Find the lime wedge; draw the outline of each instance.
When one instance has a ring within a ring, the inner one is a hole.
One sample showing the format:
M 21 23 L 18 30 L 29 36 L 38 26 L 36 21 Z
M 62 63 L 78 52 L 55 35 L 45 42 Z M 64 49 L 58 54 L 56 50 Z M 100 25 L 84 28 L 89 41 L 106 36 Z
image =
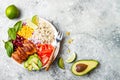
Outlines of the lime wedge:
M 39 17 L 36 15 L 35 14 L 32 18 L 32 22 L 36 25 L 38 26 L 39 24 Z
M 75 60 L 77 56 L 77 54 L 75 53 L 71 54 L 70 57 L 65 61 L 68 63 L 72 63 L 74 60 L 75 62 Z
M 27 21 L 26 19 L 26 25 L 27 25 L 35 30 L 36 29 L 39 27 L 32 22 L 30 22 L 32 21 L 28 19 Z
M 64 62 L 62 57 L 61 56 L 58 60 L 58 64 L 59 68 L 64 69 Z

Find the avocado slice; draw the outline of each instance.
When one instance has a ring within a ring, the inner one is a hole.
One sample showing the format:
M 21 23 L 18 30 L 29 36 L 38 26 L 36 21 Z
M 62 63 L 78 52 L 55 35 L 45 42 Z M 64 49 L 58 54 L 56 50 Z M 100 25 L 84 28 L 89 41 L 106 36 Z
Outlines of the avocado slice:
M 24 63 L 24 67 L 27 68 L 29 65 L 27 61 Z
M 36 65 L 33 61 L 32 64 L 32 66 L 34 70 L 39 70 L 40 69 L 37 65 L 37 63 Z
M 38 67 L 41 68 L 42 68 L 42 63 L 39 59 L 38 61 Z
M 39 63 L 36 61 L 40 60 L 38 58 L 34 57 L 30 59 L 29 62 L 30 64 L 34 62 L 35 64 Z
M 30 65 L 26 68 L 30 71 L 32 70 L 32 65 Z
M 71 68 L 72 73 L 75 75 L 80 76 L 84 75 L 88 73 L 97 67 L 99 63 L 97 60 L 79 60 L 75 62 L 74 62 Z
M 28 60 L 24 62 L 24 67 L 31 71 L 32 70 L 40 70 L 42 68 L 42 64 L 40 60 L 41 59 L 39 59 L 37 54 L 36 54 L 29 56 Z

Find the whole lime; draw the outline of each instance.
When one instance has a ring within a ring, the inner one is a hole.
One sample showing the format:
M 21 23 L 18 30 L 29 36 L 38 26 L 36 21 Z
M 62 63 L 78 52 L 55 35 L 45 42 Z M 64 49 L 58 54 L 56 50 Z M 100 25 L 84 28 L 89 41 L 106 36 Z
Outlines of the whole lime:
M 14 5 L 9 5 L 6 9 L 5 11 L 6 15 L 9 19 L 13 19 L 19 17 L 20 12 L 18 8 Z

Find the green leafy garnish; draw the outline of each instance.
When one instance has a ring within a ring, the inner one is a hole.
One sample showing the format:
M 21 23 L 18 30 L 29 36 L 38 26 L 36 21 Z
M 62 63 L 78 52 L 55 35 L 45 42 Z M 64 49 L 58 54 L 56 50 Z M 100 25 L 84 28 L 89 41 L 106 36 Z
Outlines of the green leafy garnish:
M 22 21 L 18 21 L 14 26 L 13 28 L 9 28 L 8 31 L 8 35 L 11 40 L 15 40 L 16 38 L 16 34 L 22 27 Z
M 5 48 L 8 56 L 11 57 L 11 56 L 13 52 L 13 48 L 14 50 L 12 42 L 11 41 L 11 40 L 15 40 L 16 38 L 17 33 L 22 27 L 22 21 L 18 21 L 13 27 L 8 29 L 8 35 L 10 40 L 9 40 L 6 42 L 2 41 L 5 43 Z
M 8 41 L 6 42 L 5 43 L 5 48 L 7 52 L 7 54 L 10 58 L 13 51 L 13 46 L 12 42 Z
M 16 32 L 14 28 L 9 28 L 8 30 L 8 34 L 10 38 L 10 39 L 15 40 L 16 38 Z
M 8 36 L 11 38 L 9 39 L 15 40 L 16 38 L 16 32 L 14 28 L 9 28 L 8 31 Z
M 22 27 L 22 21 L 18 21 L 14 26 L 15 32 L 18 32 Z

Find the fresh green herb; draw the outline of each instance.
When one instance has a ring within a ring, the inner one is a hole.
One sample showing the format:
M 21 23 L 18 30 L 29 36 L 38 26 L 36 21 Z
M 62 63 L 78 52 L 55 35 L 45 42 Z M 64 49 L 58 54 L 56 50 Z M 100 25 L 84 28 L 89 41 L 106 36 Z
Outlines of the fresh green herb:
M 8 41 L 3 43 L 5 43 L 5 48 L 7 52 L 7 54 L 10 58 L 11 57 L 13 50 L 13 46 L 12 42 Z
M 11 41 L 10 40 L 15 40 L 16 39 L 16 35 L 18 31 L 22 28 L 22 21 L 18 21 L 14 26 L 14 27 L 8 29 L 8 35 L 10 39 L 9 41 L 5 42 L 3 41 L 5 44 L 5 48 L 7 52 L 7 54 L 10 58 L 13 51 L 13 45 Z
M 8 34 L 10 38 L 10 39 L 15 40 L 16 38 L 16 32 L 14 28 L 9 28 L 8 30 Z
M 15 31 L 18 32 L 22 27 L 22 21 L 18 21 L 14 26 Z

